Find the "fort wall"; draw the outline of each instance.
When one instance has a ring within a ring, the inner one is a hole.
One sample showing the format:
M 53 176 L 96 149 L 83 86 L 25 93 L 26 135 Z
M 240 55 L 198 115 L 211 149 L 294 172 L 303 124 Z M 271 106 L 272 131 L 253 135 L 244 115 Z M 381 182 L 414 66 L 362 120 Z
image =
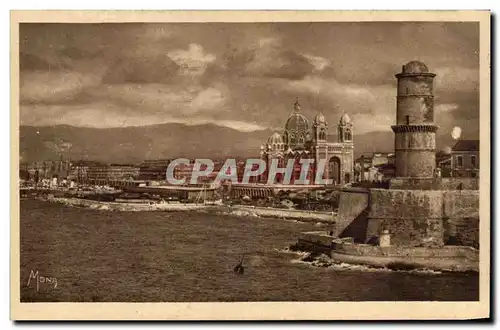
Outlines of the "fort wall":
M 474 246 L 478 247 L 479 237 L 478 227 L 479 221 L 479 192 L 474 190 L 463 191 L 441 190 L 399 190 L 371 189 L 366 233 L 367 241 L 377 240 L 381 231 L 388 230 L 391 235 L 391 245 L 414 246 L 442 246 L 446 244 Z M 454 241 L 450 243 L 450 236 Z
M 353 237 L 356 242 L 364 242 L 367 223 L 367 210 L 369 203 L 369 189 L 349 189 L 341 192 L 339 200 L 339 207 L 335 231 L 335 235 L 341 237 Z
M 407 178 L 395 178 L 390 180 L 390 189 L 397 189 L 420 190 L 479 190 L 479 178 L 413 178 L 405 177 Z

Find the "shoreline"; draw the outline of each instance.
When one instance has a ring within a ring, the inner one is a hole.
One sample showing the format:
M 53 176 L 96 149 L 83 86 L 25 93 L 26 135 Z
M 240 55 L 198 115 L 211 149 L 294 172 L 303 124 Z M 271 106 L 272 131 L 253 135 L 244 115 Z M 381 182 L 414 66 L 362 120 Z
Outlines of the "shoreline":
M 120 212 L 149 212 L 153 211 L 174 212 L 184 211 L 214 213 L 225 215 L 240 216 L 245 216 L 261 218 L 269 218 L 300 221 L 305 222 L 323 223 L 334 224 L 337 216 L 336 212 L 311 211 L 271 208 L 241 205 L 235 205 L 231 206 L 220 204 L 208 204 L 156 203 L 151 204 L 143 203 L 128 203 L 88 200 L 79 198 L 57 197 L 36 199 L 65 205 L 73 207 L 81 207 L 96 210 Z

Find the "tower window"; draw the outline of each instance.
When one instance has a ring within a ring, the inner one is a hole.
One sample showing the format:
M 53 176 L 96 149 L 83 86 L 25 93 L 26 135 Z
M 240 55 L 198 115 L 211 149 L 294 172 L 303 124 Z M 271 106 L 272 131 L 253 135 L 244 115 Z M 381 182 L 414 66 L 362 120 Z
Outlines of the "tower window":
M 352 138 L 351 132 L 350 131 L 346 131 L 345 134 L 345 139 L 346 141 L 350 141 Z
M 409 125 L 410 123 L 410 118 L 407 114 L 405 117 L 406 123 L 406 125 Z
M 471 157 L 471 165 L 474 167 L 476 167 L 476 157 L 477 156 L 473 155 Z
M 406 92 L 407 96 L 409 93 L 409 89 L 410 88 L 406 87 Z

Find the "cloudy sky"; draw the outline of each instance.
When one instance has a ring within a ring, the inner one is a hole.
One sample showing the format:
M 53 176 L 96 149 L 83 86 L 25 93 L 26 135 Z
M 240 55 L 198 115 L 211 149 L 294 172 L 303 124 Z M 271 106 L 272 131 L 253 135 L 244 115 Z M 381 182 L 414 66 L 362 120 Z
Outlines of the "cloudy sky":
M 395 23 L 318 23 L 230 24 L 226 23 L 150 24 L 20 24 L 20 80 L 21 124 L 39 126 L 59 124 L 93 127 L 137 126 L 171 122 L 191 124 L 212 123 L 242 131 L 282 128 L 298 96 L 305 115 L 312 119 L 317 112 L 322 111 L 332 127 L 345 111 L 353 118 L 356 132 L 388 131 L 395 120 L 395 75 L 403 64 L 411 60 L 423 61 L 437 74 L 435 88 L 435 120 L 442 129 L 450 132 L 454 126 L 462 127 L 464 136 L 475 137 L 479 129 L 479 25 L 475 23 Z

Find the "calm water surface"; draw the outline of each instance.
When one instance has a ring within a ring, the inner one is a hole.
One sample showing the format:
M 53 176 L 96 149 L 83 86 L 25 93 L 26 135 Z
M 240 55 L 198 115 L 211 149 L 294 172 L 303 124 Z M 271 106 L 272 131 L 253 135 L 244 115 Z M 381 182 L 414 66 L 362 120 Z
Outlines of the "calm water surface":
M 479 275 L 412 273 L 336 267 L 318 268 L 297 261 L 298 255 L 281 251 L 295 241 L 300 231 L 319 229 L 315 225 L 289 221 L 192 213 L 138 212 L 123 213 L 74 208 L 36 200 L 22 200 L 21 208 L 21 301 L 112 301 L 116 302 L 197 301 L 390 301 L 398 300 L 449 301 L 478 300 Z M 51 284 L 39 283 L 38 293 L 33 283 L 27 287 L 31 269 L 43 276 L 57 278 L 57 287 Z M 244 252 L 245 273 L 242 277 L 234 275 L 232 270 Z

